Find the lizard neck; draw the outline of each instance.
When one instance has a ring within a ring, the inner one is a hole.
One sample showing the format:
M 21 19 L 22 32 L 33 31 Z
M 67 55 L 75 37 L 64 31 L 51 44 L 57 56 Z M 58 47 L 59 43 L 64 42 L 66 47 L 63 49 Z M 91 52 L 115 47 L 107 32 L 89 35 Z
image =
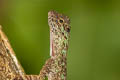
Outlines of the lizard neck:
M 68 50 L 68 38 L 69 38 L 67 34 L 67 33 L 59 31 L 55 31 L 54 33 L 54 31 L 50 29 L 50 50 L 51 48 L 50 53 L 51 58 L 52 57 L 56 57 L 60 55 L 66 55 Z M 62 28 L 62 27 L 61 26 L 61 28 Z

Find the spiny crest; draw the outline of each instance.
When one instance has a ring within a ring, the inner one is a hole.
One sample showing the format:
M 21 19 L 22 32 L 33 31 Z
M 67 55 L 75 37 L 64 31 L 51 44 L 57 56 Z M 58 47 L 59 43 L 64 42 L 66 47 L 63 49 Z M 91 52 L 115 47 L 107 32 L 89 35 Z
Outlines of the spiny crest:
M 66 34 L 66 32 L 69 33 L 70 31 L 70 19 L 68 18 L 69 17 L 62 14 L 58 13 L 55 11 L 49 11 L 48 14 L 48 23 L 53 32 L 61 32 L 64 34 L 64 30 Z M 58 31 L 58 30 L 59 30 L 60 31 Z

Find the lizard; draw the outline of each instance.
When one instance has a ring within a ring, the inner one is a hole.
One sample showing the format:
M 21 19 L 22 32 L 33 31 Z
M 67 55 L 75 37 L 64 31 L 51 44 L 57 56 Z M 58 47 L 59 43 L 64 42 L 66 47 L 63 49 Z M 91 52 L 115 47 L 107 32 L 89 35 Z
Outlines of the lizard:
M 48 22 L 50 29 L 50 54 L 51 58 L 49 59 L 48 60 L 45 65 L 44 67 L 43 65 L 42 71 L 41 69 L 40 75 L 44 74 L 46 75 L 43 75 L 48 77 L 48 80 L 67 80 L 67 56 L 68 46 L 70 34 L 70 29 L 71 29 L 70 25 L 70 21 L 69 17 L 59 13 L 55 11 L 49 11 L 48 14 Z
M 46 62 L 42 69 L 40 70 L 40 74 L 38 75 L 27 75 L 24 71 L 22 67 L 17 59 L 15 54 L 13 50 L 7 37 L 2 30 L 1 26 L 0 28 L 0 80 L 44 80 L 46 76 L 47 78 L 48 76 L 48 80 L 66 80 L 67 74 L 67 58 L 68 44 L 70 33 L 70 19 L 66 16 L 62 14 L 58 13 L 55 11 L 49 11 L 48 14 L 48 22 L 50 29 L 50 57 Z

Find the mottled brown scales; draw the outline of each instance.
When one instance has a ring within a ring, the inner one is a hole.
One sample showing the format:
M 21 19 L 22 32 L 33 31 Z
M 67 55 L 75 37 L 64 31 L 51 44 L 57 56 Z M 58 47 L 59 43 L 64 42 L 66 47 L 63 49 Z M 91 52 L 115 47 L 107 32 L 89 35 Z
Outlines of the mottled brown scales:
M 48 22 L 50 29 L 50 53 L 51 59 L 53 62 L 48 61 L 46 65 L 45 66 L 41 71 L 46 72 L 46 76 L 48 77 L 48 80 L 67 80 L 67 58 L 68 44 L 70 33 L 70 19 L 66 16 L 62 14 L 60 14 L 54 11 L 49 11 L 48 14 Z M 49 70 L 46 66 L 47 65 L 49 65 Z M 48 71 L 50 72 L 47 72 Z
M 45 64 L 41 70 L 39 75 L 26 75 L 23 69 L 19 63 L 11 46 L 7 38 L 0 27 L 0 80 L 44 80 L 47 76 L 48 80 L 67 80 L 67 58 L 68 44 L 70 33 L 70 21 L 68 17 L 62 14 L 60 14 L 54 11 L 49 11 L 48 14 L 48 22 L 50 29 L 50 55 L 51 57 L 47 60 Z

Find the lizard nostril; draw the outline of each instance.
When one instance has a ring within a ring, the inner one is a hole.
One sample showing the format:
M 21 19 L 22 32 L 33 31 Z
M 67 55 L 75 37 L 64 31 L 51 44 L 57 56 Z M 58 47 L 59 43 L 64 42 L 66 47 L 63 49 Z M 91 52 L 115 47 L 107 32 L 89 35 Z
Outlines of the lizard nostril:
M 57 19 L 56 22 L 57 23 L 58 23 Z

